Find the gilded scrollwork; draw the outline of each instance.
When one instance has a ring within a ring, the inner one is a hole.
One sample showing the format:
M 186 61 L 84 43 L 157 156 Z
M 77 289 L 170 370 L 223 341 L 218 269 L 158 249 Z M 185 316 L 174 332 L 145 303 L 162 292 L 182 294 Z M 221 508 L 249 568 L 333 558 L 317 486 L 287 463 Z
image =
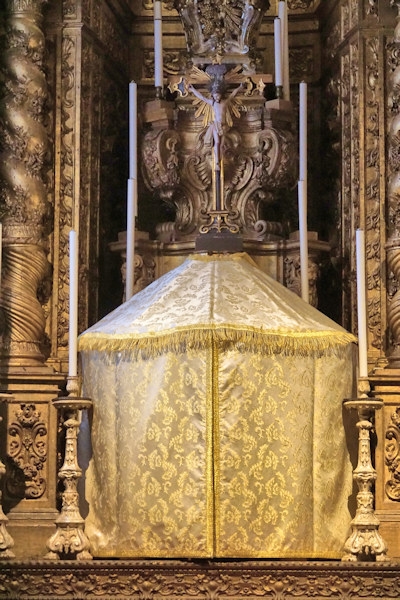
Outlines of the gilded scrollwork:
M 40 410 L 32 403 L 21 403 L 13 412 L 8 427 L 8 456 L 10 468 L 9 476 L 6 481 L 7 494 L 12 498 L 27 498 L 36 499 L 42 497 L 46 489 L 45 466 L 47 459 L 47 445 L 48 431 Z
M 184 25 L 188 51 L 193 60 L 203 63 L 205 56 L 208 61 L 212 59 L 219 63 L 224 56 L 238 55 L 244 58 L 249 52 L 254 40 L 254 36 L 260 25 L 264 13 L 269 7 L 269 0 L 228 0 L 222 4 L 218 1 L 208 0 L 175 0 L 174 5 L 179 14 Z
M 285 257 L 284 262 L 284 278 L 286 287 L 299 296 L 301 296 L 301 273 L 300 256 L 298 255 Z M 309 294 L 309 303 L 316 308 L 318 305 L 318 295 L 317 284 L 320 273 L 320 268 L 317 262 L 313 259 L 309 257 L 308 266 Z
M 209 561 L 206 570 L 201 562 L 169 560 L 168 565 L 155 561 L 138 561 L 138 565 L 131 561 L 96 561 L 92 564 L 76 562 L 72 571 L 60 568 L 59 564 L 48 561 L 44 564 L 37 561 L 18 561 L 14 564 L 3 561 L 0 576 L 0 598 L 39 598 L 48 597 L 55 598 L 92 597 L 100 600 L 129 598 L 137 600 L 161 600 L 166 597 L 172 600 L 223 600 L 253 597 L 275 600 L 283 600 L 287 598 L 316 599 L 381 598 L 398 600 L 398 570 L 395 562 L 387 564 L 375 563 L 362 564 L 358 563 L 345 564 L 335 561 L 324 562 L 300 561 L 293 562 L 281 561 L 246 561 L 246 570 L 241 561 Z
M 279 189 L 292 184 L 296 176 L 296 146 L 292 130 L 292 113 L 277 117 L 273 108 L 266 107 L 263 97 L 252 96 L 252 91 L 249 96 L 243 95 L 237 105 L 243 109 L 232 115 L 232 126 L 225 127 L 221 145 L 223 160 L 223 181 L 224 205 L 230 214 L 229 219 L 246 237 L 260 239 L 270 227 L 260 229 L 256 224 L 264 219 L 262 207 L 274 201 L 274 193 Z M 148 188 L 156 191 L 160 197 L 175 207 L 175 239 L 192 239 L 208 221 L 207 212 L 213 208 L 214 196 L 213 161 L 214 152 L 212 139 L 207 122 L 202 121 L 202 114 L 185 95 L 176 99 L 177 111 L 176 129 L 160 129 L 156 126 L 145 134 L 142 146 L 142 164 L 144 179 Z
M 367 0 L 367 3 L 366 14 L 374 17 L 378 18 L 378 0 Z
M 173 130 L 166 130 L 154 129 L 145 134 L 143 141 L 143 174 L 147 185 L 150 189 L 157 190 L 161 198 L 170 199 L 173 193 L 180 181 L 180 175 L 178 157 L 178 151 L 180 143 L 180 138 L 178 133 Z
M 304 11 L 308 10 L 314 6 L 315 2 L 315 0 L 287 0 L 289 10 L 296 11 Z
M 389 363 L 395 366 L 399 363 L 400 357 L 400 292 L 398 288 L 398 282 L 400 278 L 400 212 L 399 208 L 400 192 L 400 168 L 398 158 L 398 148 L 400 136 L 400 105 L 398 104 L 400 75 L 400 20 L 398 15 L 398 20 L 393 41 L 387 48 L 391 75 L 389 85 L 389 108 L 391 117 L 389 121 L 388 148 L 388 231 L 389 235 L 386 243 L 387 259 L 389 269 L 388 294 L 388 321 L 391 337 L 392 352 L 389 358 Z M 399 2 L 392 2 L 400 11 Z M 390 282 L 391 277 L 395 282 Z
M 387 495 L 391 500 L 399 502 L 400 500 L 400 409 L 398 406 L 393 414 L 385 433 L 385 463 L 388 469 L 390 477 L 385 484 L 385 490 Z

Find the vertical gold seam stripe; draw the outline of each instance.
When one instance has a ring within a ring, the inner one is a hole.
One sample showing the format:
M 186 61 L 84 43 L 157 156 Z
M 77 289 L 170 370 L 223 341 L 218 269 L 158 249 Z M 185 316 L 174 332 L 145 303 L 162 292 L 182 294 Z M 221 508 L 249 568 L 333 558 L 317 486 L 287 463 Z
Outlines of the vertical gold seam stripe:
M 213 381 L 214 377 L 213 368 L 213 353 L 211 348 L 211 352 L 207 352 L 206 393 L 206 465 L 207 463 L 206 472 L 206 520 L 207 552 L 209 556 L 214 556 L 214 486 L 213 481 L 214 477 L 213 472 Z
M 213 390 L 212 388 L 213 410 L 212 414 L 213 442 L 213 468 L 214 476 L 213 480 L 214 516 L 214 554 L 218 555 L 219 542 L 220 536 L 220 460 L 219 413 L 219 362 L 218 347 L 217 343 L 213 340 L 212 348 Z

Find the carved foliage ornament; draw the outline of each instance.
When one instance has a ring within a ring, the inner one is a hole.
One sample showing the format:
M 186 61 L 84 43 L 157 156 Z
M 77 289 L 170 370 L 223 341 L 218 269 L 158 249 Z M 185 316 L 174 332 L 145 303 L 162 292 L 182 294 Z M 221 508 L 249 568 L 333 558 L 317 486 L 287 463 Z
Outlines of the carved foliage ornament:
M 43 476 L 44 465 L 47 457 L 47 428 L 40 412 L 34 404 L 23 403 L 15 413 L 8 429 L 8 454 L 11 465 L 11 472 L 6 484 L 8 494 L 12 497 L 23 498 L 40 498 L 46 490 L 46 482 Z
M 398 570 L 393 562 L 389 566 L 374 563 L 345 565 L 332 561 L 328 564 L 298 561 L 296 565 L 282 561 L 281 568 L 272 562 L 256 562 L 250 561 L 230 563 L 213 562 L 206 568 L 201 564 L 190 561 L 169 561 L 168 566 L 161 566 L 159 561 L 147 561 L 151 566 L 124 561 L 98 561 L 88 565 L 79 561 L 74 562 L 73 569 L 62 569 L 57 561 L 40 563 L 18 561 L 11 563 L 3 562 L 0 574 L 1 598 L 85 598 L 112 599 L 162 600 L 167 598 L 171 600 L 220 600 L 254 598 L 280 600 L 287 598 L 315 599 L 328 598 L 346 600 L 350 598 L 392 598 L 398 600 Z
M 386 493 L 389 498 L 394 501 L 400 501 L 400 407 L 398 407 L 391 417 L 391 421 L 386 431 L 385 438 L 385 463 L 389 470 L 390 474 L 390 479 L 386 481 L 385 488 Z

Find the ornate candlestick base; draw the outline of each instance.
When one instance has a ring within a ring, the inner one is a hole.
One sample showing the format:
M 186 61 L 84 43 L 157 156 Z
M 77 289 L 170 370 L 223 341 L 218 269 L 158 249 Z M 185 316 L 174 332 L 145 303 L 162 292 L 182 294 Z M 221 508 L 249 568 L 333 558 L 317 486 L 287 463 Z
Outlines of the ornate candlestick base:
M 368 380 L 361 379 L 359 383 L 359 395 L 357 399 L 344 401 L 344 406 L 348 409 L 357 409 L 359 420 L 356 425 L 359 431 L 358 463 L 353 473 L 353 478 L 357 483 L 359 490 L 357 497 L 357 507 L 355 516 L 351 523 L 352 531 L 344 546 L 345 553 L 341 561 L 355 561 L 364 559 L 368 557 L 375 557 L 376 561 L 387 561 L 387 546 L 379 532 L 379 521 L 374 511 L 374 500 L 372 489 L 377 475 L 371 461 L 370 433 L 373 428 L 371 420 L 375 411 L 382 408 L 383 402 L 376 398 L 370 398 L 367 394 L 370 390 Z
M 59 478 L 64 482 L 65 489 L 62 495 L 62 506 L 61 511 L 55 522 L 56 531 L 47 542 L 48 553 L 45 558 L 55 559 L 72 556 L 79 560 L 85 560 L 92 559 L 89 549 L 89 541 L 84 532 L 84 521 L 79 510 L 79 495 L 77 489 L 77 483 L 82 473 L 77 460 L 77 439 L 80 422 L 79 418 L 79 411 L 92 407 L 92 401 L 87 398 L 83 398 L 71 395 L 54 399 L 52 404 L 65 415 L 64 425 L 66 429 L 65 452 L 64 462 L 58 474 Z
M 6 472 L 5 466 L 0 459 L 0 559 L 7 558 L 13 558 L 15 557 L 14 553 L 10 550 L 14 545 L 14 541 L 8 531 L 6 527 L 8 522 L 8 518 L 6 516 L 3 511 L 2 504 L 2 480 Z M 11 394 L 3 393 L 0 392 L 0 402 L 8 402 L 12 398 Z M 0 422 L 2 420 L 0 416 Z

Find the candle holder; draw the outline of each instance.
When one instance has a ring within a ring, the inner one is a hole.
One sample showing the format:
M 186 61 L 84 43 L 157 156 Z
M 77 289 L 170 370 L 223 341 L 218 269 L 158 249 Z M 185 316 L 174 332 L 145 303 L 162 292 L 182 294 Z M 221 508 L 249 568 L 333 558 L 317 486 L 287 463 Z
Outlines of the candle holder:
M 67 386 L 68 396 L 54 399 L 53 404 L 64 417 L 64 426 L 66 430 L 64 463 L 58 473 L 59 479 L 63 481 L 65 489 L 62 494 L 62 507 L 59 515 L 55 521 L 56 531 L 47 542 L 48 553 L 45 558 L 54 559 L 74 557 L 78 560 L 91 560 L 89 540 L 84 532 L 84 521 L 79 510 L 79 494 L 77 490 L 77 483 L 82 473 L 77 460 L 77 439 L 80 422 L 80 411 L 90 409 L 93 403 L 89 398 L 78 397 L 79 387 L 79 378 L 69 376 Z
M 283 86 L 281 85 L 277 85 L 275 89 L 276 91 L 276 98 L 282 100 L 283 98 Z
M 381 399 L 369 397 L 370 387 L 368 378 L 360 378 L 358 382 L 358 398 L 344 401 L 345 408 L 351 410 L 355 408 L 358 412 L 358 418 L 357 427 L 359 431 L 358 458 L 358 463 L 353 472 L 353 478 L 357 483 L 359 490 L 357 496 L 357 507 L 355 516 L 351 523 L 352 532 L 346 541 L 344 547 L 345 553 L 341 561 L 355 561 L 365 559 L 373 555 L 378 562 L 389 560 L 386 555 L 388 547 L 379 532 L 380 523 L 374 511 L 374 500 L 372 489 L 377 476 L 371 460 L 371 446 L 370 433 L 373 429 L 372 419 L 376 410 L 380 410 L 384 404 Z
M 3 511 L 2 504 L 2 481 L 5 474 L 6 470 L 4 463 L 0 460 L 0 559 L 7 558 L 13 558 L 15 557 L 14 553 L 10 550 L 14 545 L 14 541 L 7 529 L 8 518 L 6 516 Z M 0 392 L 0 403 L 8 402 L 14 397 L 10 394 Z M 0 422 L 3 420 L 0 416 Z

